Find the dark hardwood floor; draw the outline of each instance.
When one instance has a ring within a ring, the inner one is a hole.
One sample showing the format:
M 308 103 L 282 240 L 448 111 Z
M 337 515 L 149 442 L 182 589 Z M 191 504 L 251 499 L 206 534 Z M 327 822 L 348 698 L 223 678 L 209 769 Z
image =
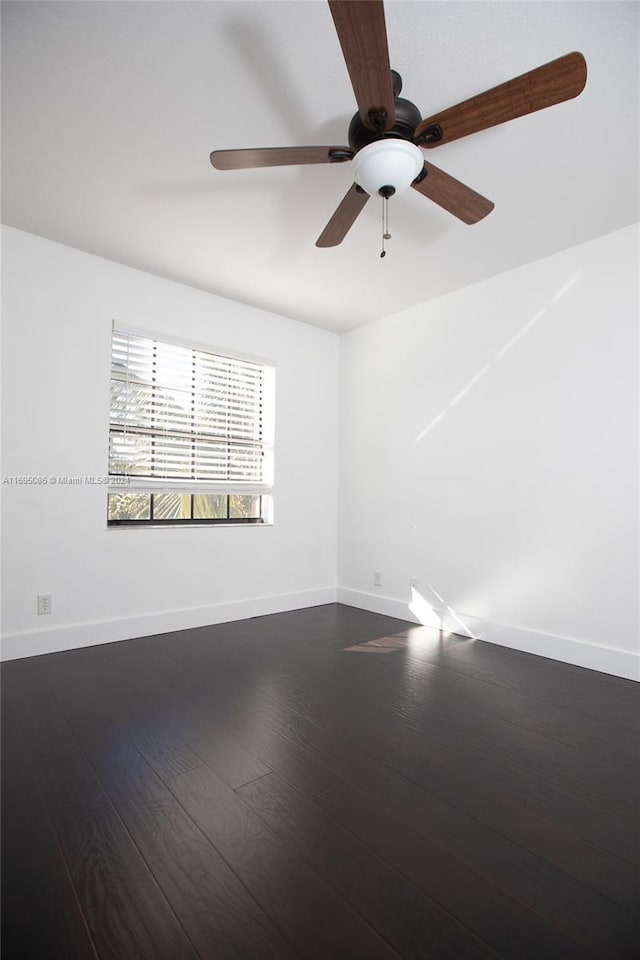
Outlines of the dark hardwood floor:
M 334 960 L 630 960 L 640 955 L 640 810 L 639 689 L 634 683 L 338 605 L 328 606 L 10 662 L 2 667 L 2 770 L 3 920 L 3 960 Z

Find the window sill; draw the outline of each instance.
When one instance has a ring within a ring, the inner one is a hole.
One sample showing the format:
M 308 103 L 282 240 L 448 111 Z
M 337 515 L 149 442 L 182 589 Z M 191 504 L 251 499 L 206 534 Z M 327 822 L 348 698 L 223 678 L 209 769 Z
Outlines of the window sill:
M 170 523 L 162 523 L 160 524 L 147 521 L 133 522 L 130 523 L 124 522 L 112 524 L 107 524 L 107 529 L 112 530 L 153 529 L 157 530 L 162 529 L 171 529 L 171 530 L 188 528 L 193 529 L 199 528 L 204 529 L 223 529 L 269 528 L 275 526 L 272 521 L 266 521 L 259 523 L 195 523 L 186 522 Z

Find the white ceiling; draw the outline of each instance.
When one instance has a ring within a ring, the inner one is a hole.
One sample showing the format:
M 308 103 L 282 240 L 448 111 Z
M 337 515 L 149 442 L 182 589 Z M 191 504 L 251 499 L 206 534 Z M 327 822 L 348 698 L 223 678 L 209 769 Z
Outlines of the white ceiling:
M 340 247 L 320 250 L 314 242 L 351 183 L 350 164 L 217 172 L 208 163 L 211 149 L 344 143 L 355 103 L 327 4 L 322 0 L 189 2 L 108 2 L 3 2 L 3 222 L 95 254 L 335 331 L 345 330 L 634 222 L 638 217 L 638 5 L 634 2 L 413 2 L 388 0 L 386 10 L 391 64 L 404 78 L 403 94 L 428 115 L 575 49 L 584 53 L 588 66 L 587 88 L 579 98 L 427 152 L 428 159 L 495 202 L 495 210 L 478 225 L 467 227 L 412 190 L 390 201 L 391 238 L 384 261 L 380 259 L 380 205 L 372 199 Z

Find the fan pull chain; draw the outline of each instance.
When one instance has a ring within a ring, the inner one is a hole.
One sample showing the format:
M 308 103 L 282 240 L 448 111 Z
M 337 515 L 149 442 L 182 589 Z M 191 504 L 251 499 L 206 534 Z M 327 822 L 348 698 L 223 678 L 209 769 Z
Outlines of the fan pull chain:
M 380 256 L 383 259 L 386 255 L 384 241 L 390 239 L 391 237 L 388 226 L 388 197 L 382 196 L 382 250 Z

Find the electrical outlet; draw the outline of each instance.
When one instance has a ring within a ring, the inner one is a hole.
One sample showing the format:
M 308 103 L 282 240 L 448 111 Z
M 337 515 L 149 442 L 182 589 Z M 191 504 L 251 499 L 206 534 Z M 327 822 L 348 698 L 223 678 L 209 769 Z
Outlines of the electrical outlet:
M 382 579 L 380 571 L 374 571 L 373 576 L 373 583 L 375 587 L 382 587 Z
M 42 615 L 51 614 L 52 610 L 52 595 L 38 595 L 37 602 L 37 611 L 38 615 Z

